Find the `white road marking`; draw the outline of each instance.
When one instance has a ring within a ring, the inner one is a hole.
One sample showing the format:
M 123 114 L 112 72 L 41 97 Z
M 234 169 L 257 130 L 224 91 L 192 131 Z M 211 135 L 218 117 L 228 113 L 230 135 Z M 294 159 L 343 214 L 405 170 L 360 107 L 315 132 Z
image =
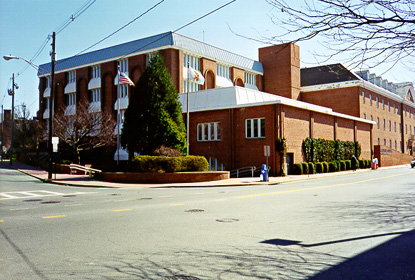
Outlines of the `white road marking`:
M 80 192 L 66 193 L 56 192 L 44 190 L 35 190 L 33 191 L 29 191 L 9 192 L 4 192 L 0 193 L 0 200 L 21 199 L 27 199 L 37 197 L 37 198 L 41 197 L 62 196 L 72 195 L 89 194 L 94 192 Z

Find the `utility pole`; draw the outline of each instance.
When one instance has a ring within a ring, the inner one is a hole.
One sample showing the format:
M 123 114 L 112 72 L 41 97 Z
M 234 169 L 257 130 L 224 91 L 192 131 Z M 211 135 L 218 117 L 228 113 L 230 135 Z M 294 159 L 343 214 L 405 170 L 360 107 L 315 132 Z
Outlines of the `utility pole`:
M 48 179 L 51 180 L 52 178 L 52 169 L 53 165 L 52 160 L 53 150 L 52 141 L 53 115 L 53 107 L 54 91 L 55 85 L 54 87 L 55 69 L 55 62 L 56 58 L 55 45 L 56 34 L 57 33 L 53 32 L 52 38 L 52 42 L 51 61 L 52 65 L 51 66 L 51 92 L 49 102 L 49 128 L 48 143 L 49 162 Z
M 3 162 L 3 155 L 4 157 L 3 153 L 4 137 L 3 131 L 4 115 L 3 104 L 1 107 L 1 146 L 0 144 L 1 152 L 1 162 Z
M 13 89 L 9 90 L 9 95 L 13 96 L 12 97 L 12 111 L 11 118 L 12 122 L 11 126 L 11 140 L 10 151 L 11 149 L 10 157 L 10 161 L 9 163 L 11 167 L 13 164 L 14 146 L 13 147 L 14 129 L 14 101 L 15 89 L 16 87 L 14 74 L 13 72 L 12 81 L 12 88 Z

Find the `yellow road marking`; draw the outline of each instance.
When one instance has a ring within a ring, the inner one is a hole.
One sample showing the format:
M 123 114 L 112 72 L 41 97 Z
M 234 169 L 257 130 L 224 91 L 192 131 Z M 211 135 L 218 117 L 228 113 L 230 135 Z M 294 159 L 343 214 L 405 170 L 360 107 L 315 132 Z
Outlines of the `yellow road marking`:
M 215 199 L 217 200 L 213 200 L 216 201 L 225 201 L 227 199 Z
M 4 220 L 0 220 L 0 222 L 4 222 Z
M 372 181 L 381 180 L 395 177 L 402 176 L 410 174 L 413 174 L 413 172 L 409 172 L 407 173 L 394 175 L 376 178 L 359 181 L 354 182 L 337 184 L 325 186 L 315 187 L 306 188 L 291 190 L 275 192 L 258 194 L 248 195 L 235 197 L 238 198 L 247 198 L 263 196 L 279 194 L 290 193 L 303 191 L 320 189 L 336 187 L 340 186 L 344 186 L 356 184 L 364 183 Z
M 133 209 L 118 209 L 116 210 L 111 210 L 114 212 L 121 212 L 126 211 L 130 211 Z
M 181 203 L 177 203 L 179 204 L 170 204 L 170 206 L 180 206 L 185 205 Z
M 54 216 L 46 216 L 42 217 L 42 219 L 46 219 L 57 218 L 66 217 L 66 215 L 58 215 Z

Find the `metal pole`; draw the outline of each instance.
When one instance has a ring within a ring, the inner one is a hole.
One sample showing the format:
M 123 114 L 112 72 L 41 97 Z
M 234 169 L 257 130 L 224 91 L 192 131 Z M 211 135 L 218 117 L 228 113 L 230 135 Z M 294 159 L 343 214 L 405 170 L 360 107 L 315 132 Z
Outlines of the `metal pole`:
M 190 151 L 189 134 L 189 101 L 189 97 L 190 79 L 190 64 L 188 61 L 187 64 L 188 75 L 187 88 L 187 114 L 186 118 L 187 124 L 187 154 L 190 155 Z
M 119 157 L 120 141 L 119 137 L 120 133 L 120 95 L 120 65 L 118 62 L 118 75 L 117 94 L 117 167 L 119 164 Z
M 52 39 L 53 39 L 52 43 L 51 62 L 52 63 L 51 67 L 51 89 L 49 103 L 49 126 L 48 145 L 49 162 L 48 175 L 48 179 L 51 180 L 52 178 L 52 169 L 53 165 L 52 160 L 53 149 L 52 144 L 52 139 L 53 131 L 52 133 L 53 125 L 53 108 L 54 89 L 55 69 L 55 44 L 56 34 L 57 33 L 53 32 Z
M 4 157 L 3 153 L 4 137 L 3 131 L 4 115 L 3 104 L 1 107 L 1 146 L 0 144 L 1 152 L 1 162 L 3 162 L 3 155 Z
M 15 85 L 15 77 L 13 72 L 12 81 L 12 117 L 11 115 L 12 119 L 11 136 L 11 143 L 10 150 L 11 148 L 10 163 L 9 161 L 11 167 L 13 164 L 13 160 L 14 148 L 13 144 L 14 132 L 14 103 Z

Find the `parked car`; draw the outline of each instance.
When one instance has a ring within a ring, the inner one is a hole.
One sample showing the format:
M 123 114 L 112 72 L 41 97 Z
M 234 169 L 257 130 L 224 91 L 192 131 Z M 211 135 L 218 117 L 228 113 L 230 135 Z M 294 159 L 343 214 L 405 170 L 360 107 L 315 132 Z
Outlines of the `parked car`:
M 414 168 L 415 166 L 415 157 L 411 162 L 411 168 Z

